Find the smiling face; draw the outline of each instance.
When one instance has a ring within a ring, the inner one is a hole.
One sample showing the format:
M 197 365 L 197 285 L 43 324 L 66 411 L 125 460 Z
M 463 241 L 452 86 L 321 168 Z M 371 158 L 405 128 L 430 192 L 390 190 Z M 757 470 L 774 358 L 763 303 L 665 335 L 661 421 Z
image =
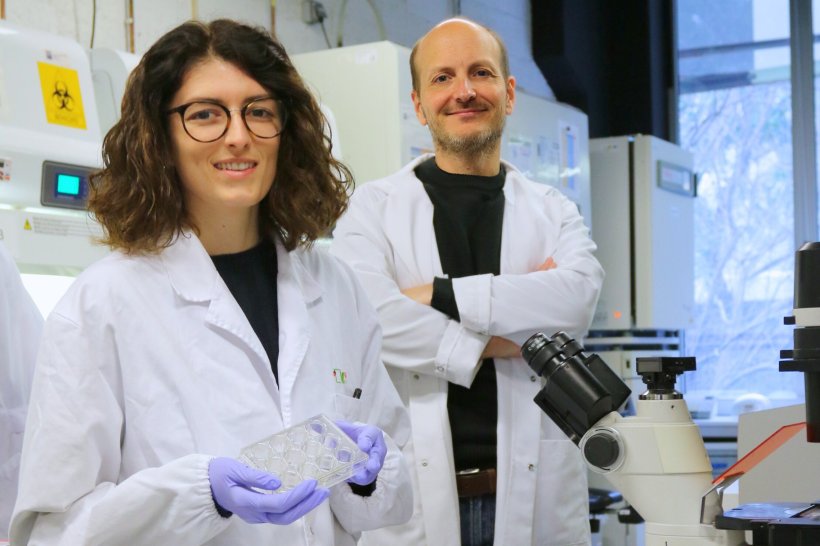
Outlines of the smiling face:
M 221 138 L 209 143 L 198 142 L 186 133 L 181 117 L 174 113 L 169 119 L 170 131 L 176 168 L 182 184 L 187 214 L 194 225 L 201 229 L 208 224 L 232 218 L 236 221 L 256 222 L 259 204 L 270 191 L 276 172 L 280 136 L 269 139 L 260 138 L 250 133 L 242 120 L 241 109 L 250 101 L 271 95 L 266 89 L 234 65 L 218 58 L 211 57 L 193 66 L 186 74 L 179 89 L 171 100 L 170 108 L 197 101 L 215 101 L 231 110 L 231 120 L 227 131 Z
M 418 90 L 413 90 L 412 97 L 419 122 L 429 126 L 436 148 L 437 155 L 472 156 L 483 154 L 500 154 L 500 140 L 506 118 L 513 110 L 515 79 L 503 74 L 500 48 L 496 39 L 483 28 L 471 22 L 462 20 L 450 20 L 434 28 L 419 43 L 414 62 L 415 69 L 418 79 Z

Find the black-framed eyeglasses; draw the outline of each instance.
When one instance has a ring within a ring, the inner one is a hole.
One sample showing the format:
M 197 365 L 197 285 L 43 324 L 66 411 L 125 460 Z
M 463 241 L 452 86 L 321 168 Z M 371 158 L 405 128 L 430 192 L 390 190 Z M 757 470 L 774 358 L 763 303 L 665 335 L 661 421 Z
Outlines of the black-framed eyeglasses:
M 167 114 L 179 113 L 185 132 L 193 139 L 199 142 L 206 143 L 213 142 L 223 137 L 228 130 L 234 112 L 239 111 L 242 119 L 249 132 L 260 138 L 271 139 L 280 135 L 284 129 L 286 114 L 281 102 L 271 97 L 262 97 L 250 101 L 240 108 L 230 109 L 218 102 L 209 100 L 203 100 L 187 103 L 168 110 Z

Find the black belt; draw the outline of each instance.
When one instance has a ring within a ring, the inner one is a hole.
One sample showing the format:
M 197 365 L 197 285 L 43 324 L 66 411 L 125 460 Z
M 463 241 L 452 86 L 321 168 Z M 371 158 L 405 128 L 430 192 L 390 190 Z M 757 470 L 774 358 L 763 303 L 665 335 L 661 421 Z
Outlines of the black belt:
M 462 498 L 467 498 L 493 494 L 496 492 L 496 469 L 492 468 L 483 470 L 473 469 L 460 471 L 456 473 L 456 480 L 458 496 Z

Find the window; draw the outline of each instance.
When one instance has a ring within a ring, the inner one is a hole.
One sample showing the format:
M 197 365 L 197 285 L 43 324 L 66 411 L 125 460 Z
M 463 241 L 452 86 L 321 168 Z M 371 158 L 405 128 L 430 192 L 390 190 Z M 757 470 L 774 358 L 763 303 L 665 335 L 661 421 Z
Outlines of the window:
M 779 350 L 792 347 L 792 328 L 783 324 L 783 317 L 792 314 L 795 225 L 790 59 L 789 0 L 678 0 L 676 4 L 679 139 L 681 146 L 693 152 L 700 177 L 695 208 L 695 328 L 686 331 L 686 352 L 697 357 L 699 370 L 686 378 L 686 390 L 710 393 L 736 411 L 802 402 L 804 395 L 803 374 L 778 372 Z

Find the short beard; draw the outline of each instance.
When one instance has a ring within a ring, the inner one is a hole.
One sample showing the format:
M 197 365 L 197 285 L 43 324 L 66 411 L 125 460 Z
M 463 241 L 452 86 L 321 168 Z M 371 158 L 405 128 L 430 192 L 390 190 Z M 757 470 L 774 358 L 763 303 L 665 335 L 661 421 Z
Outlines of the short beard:
M 458 156 L 469 157 L 473 158 L 488 154 L 494 151 L 502 136 L 503 128 L 503 123 L 500 126 L 489 129 L 481 133 L 462 137 L 458 137 L 436 131 L 432 133 L 433 139 L 437 149 Z

